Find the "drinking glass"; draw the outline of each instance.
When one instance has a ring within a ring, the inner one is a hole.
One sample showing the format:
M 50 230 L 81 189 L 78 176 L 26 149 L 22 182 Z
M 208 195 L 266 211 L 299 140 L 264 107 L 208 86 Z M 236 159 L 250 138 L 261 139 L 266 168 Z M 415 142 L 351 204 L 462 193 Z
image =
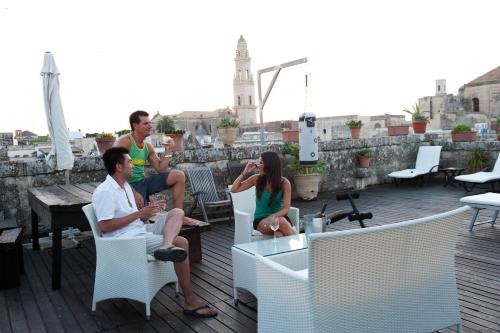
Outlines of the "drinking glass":
M 170 159 L 172 157 L 172 153 L 171 148 L 174 143 L 173 139 L 169 136 L 164 136 L 163 140 L 163 144 L 165 148 L 165 157 Z
M 279 217 L 275 216 L 273 216 L 271 220 L 270 227 L 274 234 L 274 237 L 273 242 L 276 242 L 276 232 L 279 228 Z

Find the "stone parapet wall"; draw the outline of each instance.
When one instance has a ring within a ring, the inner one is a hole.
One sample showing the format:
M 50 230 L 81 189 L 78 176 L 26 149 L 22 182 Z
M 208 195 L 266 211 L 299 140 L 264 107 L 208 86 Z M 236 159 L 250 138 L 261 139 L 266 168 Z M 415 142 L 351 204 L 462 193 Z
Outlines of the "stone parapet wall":
M 320 142 L 320 158 L 326 162 L 326 168 L 319 191 L 326 191 L 365 188 L 365 186 L 388 183 L 387 174 L 395 170 L 410 168 L 414 166 L 419 145 L 443 145 L 441 162 L 442 166 L 464 166 L 466 153 L 475 147 L 479 147 L 489 153 L 493 164 L 500 149 L 500 142 L 453 143 L 433 135 L 370 138 L 357 140 L 340 140 Z M 30 233 L 31 218 L 27 195 L 28 188 L 46 186 L 65 183 L 66 172 L 54 170 L 42 160 L 25 162 L 0 162 L 0 211 L 7 220 L 14 220 L 17 224 L 27 228 L 26 233 Z M 209 166 L 212 170 L 217 189 L 222 196 L 230 181 L 227 169 L 227 161 L 234 160 L 245 162 L 251 159 L 257 159 L 264 150 L 272 150 L 281 154 L 282 145 L 269 145 L 219 149 L 200 149 L 174 153 L 171 163 L 172 167 L 184 171 L 193 166 L 202 164 Z M 86 157 L 76 158 L 74 168 L 69 173 L 70 183 L 102 182 L 107 175 L 100 157 Z M 368 169 L 358 169 L 356 151 L 367 147 L 372 150 L 374 156 Z M 284 160 L 283 174 L 293 182 L 294 171 L 287 167 L 290 156 L 286 156 Z M 188 182 L 186 179 L 186 196 L 185 209 L 191 206 L 192 199 Z M 149 166 L 145 173 L 150 174 L 155 172 Z M 166 191 L 167 200 L 171 203 L 170 193 Z M 0 219 L 0 227 L 4 225 Z

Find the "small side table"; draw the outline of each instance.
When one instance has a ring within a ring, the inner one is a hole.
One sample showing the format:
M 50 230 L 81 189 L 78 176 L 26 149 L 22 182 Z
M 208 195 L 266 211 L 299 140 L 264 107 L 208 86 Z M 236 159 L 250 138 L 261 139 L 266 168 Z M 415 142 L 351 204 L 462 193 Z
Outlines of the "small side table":
M 445 179 L 445 184 L 442 186 L 446 187 L 449 185 L 454 187 L 455 177 L 460 175 L 465 169 L 466 168 L 448 167 L 446 168 L 440 168 L 440 172 L 444 173 Z

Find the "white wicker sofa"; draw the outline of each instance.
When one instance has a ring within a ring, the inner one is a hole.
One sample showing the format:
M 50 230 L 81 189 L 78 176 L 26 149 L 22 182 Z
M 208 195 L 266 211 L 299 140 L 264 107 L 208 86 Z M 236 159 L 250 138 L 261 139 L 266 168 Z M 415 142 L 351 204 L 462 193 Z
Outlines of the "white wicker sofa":
M 469 216 L 469 207 L 466 206 L 452 211 L 420 219 L 367 228 L 311 235 L 309 242 L 308 270 L 294 271 L 268 258 L 257 256 L 258 332 L 431 332 L 454 324 L 461 331 L 454 262 L 455 246 L 459 231 Z
M 230 192 L 233 208 L 235 224 L 234 244 L 239 244 L 246 243 L 267 237 L 258 231 L 253 229 L 253 220 L 256 204 L 256 197 L 255 188 L 253 185 L 252 187 L 243 191 L 235 193 Z M 294 207 L 290 207 L 288 215 L 296 231 L 299 232 L 299 209 Z
M 146 242 L 145 237 L 102 238 L 92 204 L 88 204 L 82 208 L 90 224 L 94 237 L 96 249 L 96 266 L 95 281 L 92 305 L 92 313 L 95 314 L 97 302 L 111 298 L 128 298 L 145 303 L 147 321 L 151 317 L 150 305 L 151 301 L 159 290 L 166 284 L 176 282 L 176 295 L 179 291 L 177 279 L 172 262 L 161 262 L 146 253 Z

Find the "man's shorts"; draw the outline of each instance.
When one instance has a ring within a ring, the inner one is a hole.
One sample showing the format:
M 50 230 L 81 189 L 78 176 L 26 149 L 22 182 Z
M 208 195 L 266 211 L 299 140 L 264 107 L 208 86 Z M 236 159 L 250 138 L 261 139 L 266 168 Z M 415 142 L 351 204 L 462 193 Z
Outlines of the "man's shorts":
M 146 177 L 139 182 L 130 185 L 134 187 L 135 190 L 141 194 L 145 202 L 149 201 L 149 196 L 156 193 L 160 192 L 168 188 L 166 184 L 166 180 L 169 174 L 168 172 L 164 172 L 166 173 L 161 173 L 147 177 Z
M 146 230 L 151 233 L 145 234 L 146 242 L 146 250 L 148 254 L 153 254 L 154 251 L 160 248 L 163 243 L 164 238 L 163 235 L 163 230 L 168 216 L 168 212 L 166 212 L 161 214 L 161 218 L 159 218 L 155 223 L 145 224 Z

